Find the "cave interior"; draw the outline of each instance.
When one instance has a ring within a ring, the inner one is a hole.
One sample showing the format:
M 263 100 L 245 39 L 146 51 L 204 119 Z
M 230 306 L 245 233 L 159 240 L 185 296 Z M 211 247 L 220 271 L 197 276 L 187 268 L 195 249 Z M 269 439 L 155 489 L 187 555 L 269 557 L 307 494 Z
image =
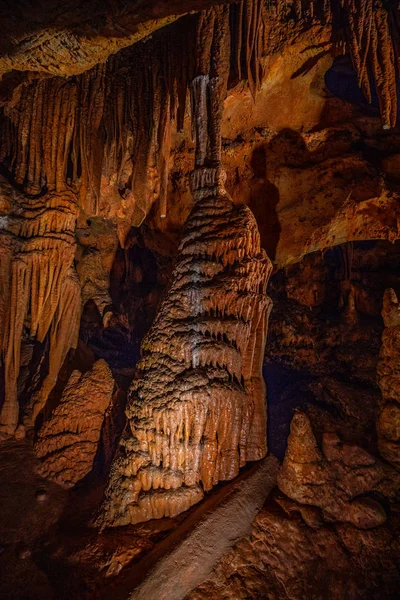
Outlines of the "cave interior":
M 0 0 L 0 598 L 24 600 L 321 600 L 398 599 L 400 580 L 400 9 L 399 0 L 70 0 Z

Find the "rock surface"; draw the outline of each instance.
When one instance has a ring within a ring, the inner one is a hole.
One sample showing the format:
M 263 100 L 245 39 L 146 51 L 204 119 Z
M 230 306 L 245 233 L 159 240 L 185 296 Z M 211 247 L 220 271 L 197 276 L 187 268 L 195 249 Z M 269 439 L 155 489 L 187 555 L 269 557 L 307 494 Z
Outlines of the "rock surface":
M 378 444 L 380 454 L 398 469 L 400 469 L 400 305 L 394 289 L 387 289 L 384 296 L 382 315 L 385 327 L 382 337 L 382 345 L 379 357 L 378 372 L 378 380 L 382 393 L 382 405 L 377 424 Z
M 202 518 L 190 528 L 186 527 L 186 537 L 163 558 L 156 565 L 148 574 L 143 582 L 129 596 L 129 600 L 145 600 L 156 597 L 160 600 L 183 600 L 189 592 L 207 577 L 219 559 L 236 540 L 247 533 L 255 516 L 260 509 L 275 484 L 278 461 L 273 457 L 268 457 L 258 464 L 230 489 L 228 496 L 213 505 L 211 510 L 206 511 Z M 236 517 L 240 512 L 240 520 Z M 190 555 L 190 562 L 186 559 Z
M 270 302 L 264 293 L 272 265 L 260 248 L 259 237 L 254 218 L 247 207 L 235 208 L 227 195 L 212 195 L 197 202 L 188 220 L 180 247 L 179 258 L 172 277 L 173 281 L 152 328 L 142 344 L 143 357 L 139 365 L 141 376 L 133 385 L 127 409 L 130 430 L 124 439 L 122 454 L 113 466 L 104 508 L 104 524 L 119 525 L 178 514 L 202 498 L 204 489 L 208 490 L 219 481 L 233 478 L 246 461 L 261 459 L 266 453 L 266 421 L 265 388 L 261 372 Z
M 26 0 L 18 0 L 13 5 L 1 6 L 1 18 L 0 75 L 12 70 L 67 76 L 78 74 L 105 60 L 111 54 L 142 39 L 161 27 L 173 21 L 186 12 L 202 10 L 213 4 L 213 0 L 188 0 L 190 2 L 153 0 L 144 4 L 127 0 L 108 1 L 90 0 L 85 3 L 70 1 L 62 5 L 56 0 L 37 1 L 34 6 Z
M 324 433 L 322 439 L 322 453 L 319 448 L 313 433 L 309 419 L 306 414 L 298 412 L 293 416 L 285 459 L 278 475 L 278 486 L 287 496 L 301 504 L 314 506 L 320 508 L 325 521 L 348 522 L 361 529 L 369 529 L 385 523 L 386 515 L 383 506 L 373 498 L 366 496 L 372 492 L 379 492 L 392 500 L 397 500 L 400 479 L 392 469 L 379 461 L 363 449 L 355 445 L 343 444 L 335 433 Z
M 286 600 L 303 600 L 329 597 L 335 600 L 367 598 L 394 600 L 398 595 L 399 568 L 398 559 L 400 554 L 399 535 L 399 513 L 395 513 L 389 523 L 368 531 L 358 529 L 349 524 L 331 525 L 316 529 L 307 525 L 298 514 L 286 514 L 273 502 L 269 502 L 256 517 L 251 534 L 238 542 L 218 563 L 209 579 L 187 596 L 187 600 L 261 600 L 265 598 L 280 598 Z
M 38 472 L 44 477 L 67 487 L 71 487 L 91 471 L 98 447 L 104 415 L 111 401 L 114 385 L 114 381 L 110 370 L 106 362 L 102 359 L 95 362 L 91 370 L 84 374 L 77 371 L 73 372 L 63 393 L 60 404 L 55 408 L 49 419 L 40 428 L 34 448 L 35 453 L 41 462 Z

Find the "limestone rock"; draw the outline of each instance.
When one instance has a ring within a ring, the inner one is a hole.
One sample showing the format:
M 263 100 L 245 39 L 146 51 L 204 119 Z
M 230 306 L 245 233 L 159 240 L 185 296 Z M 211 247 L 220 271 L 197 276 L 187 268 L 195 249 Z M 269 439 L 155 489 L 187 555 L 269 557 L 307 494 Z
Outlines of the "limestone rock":
M 377 423 L 378 445 L 381 455 L 398 469 L 400 469 L 400 305 L 394 289 L 389 289 L 385 291 L 382 314 L 385 326 L 382 338 L 382 345 L 379 358 L 378 373 L 378 382 L 382 392 L 383 402 L 381 411 Z
M 203 489 L 208 490 L 219 481 L 233 479 L 246 461 L 261 459 L 266 453 L 266 425 L 265 386 L 261 372 L 269 312 L 272 304 L 264 292 L 272 266 L 261 247 L 255 219 L 247 207 L 235 207 L 226 195 L 208 197 L 196 204 L 187 222 L 180 247 L 179 259 L 173 274 L 172 284 L 152 328 L 142 344 L 143 357 L 139 365 L 141 376 L 132 386 L 127 411 L 129 430 L 123 441 L 123 452 L 113 466 L 104 507 L 103 524 L 121 525 L 164 516 L 172 516 L 184 511 L 203 497 Z
M 370 530 L 361 530 L 350 524 L 345 524 L 314 527 L 306 525 L 297 514 L 285 514 L 270 502 L 257 515 L 250 535 L 243 538 L 225 554 L 215 567 L 210 577 L 188 595 L 185 600 L 242 600 L 268 598 L 287 600 L 305 600 L 329 597 L 333 600 L 368 598 L 396 598 L 398 594 L 398 584 L 400 572 L 398 558 L 400 550 L 398 513 L 388 523 Z
M 44 477 L 53 480 L 60 484 L 68 487 L 72 486 L 91 471 L 94 459 L 96 454 L 105 412 L 111 401 L 114 384 L 112 374 L 106 362 L 101 358 L 93 366 L 91 370 L 82 375 L 78 370 L 73 372 L 63 393 L 60 404 L 56 407 L 51 416 L 40 428 L 35 446 L 35 452 L 42 462 L 38 472 Z
M 161 27 L 173 21 L 186 12 L 202 10 L 212 4 L 212 0 L 191 0 L 185 3 L 179 1 L 151 0 L 144 5 L 123 0 L 100 2 L 90 0 L 84 3 L 73 1 L 62 5 L 56 0 L 37 1 L 34 6 L 26 0 L 19 0 L 11 6 L 0 7 L 1 21 L 0 74 L 12 70 L 35 71 L 47 74 L 67 76 L 81 73 L 104 60 L 111 54 L 142 39 Z
M 75 241 L 74 232 L 78 208 L 75 194 L 68 189 L 46 193 L 39 198 L 26 196 L 14 190 L 14 209 L 7 217 L 1 234 L 0 247 L 3 269 L 2 277 L 8 281 L 2 290 L 3 299 L 0 303 L 0 347 L 5 369 L 5 399 L 0 412 L 0 434 L 13 434 L 17 428 L 19 416 L 19 407 L 17 399 L 17 380 L 20 369 L 21 340 L 24 328 L 28 328 L 30 336 L 43 343 L 47 335 L 50 342 L 48 373 L 40 389 L 27 405 L 27 425 L 33 425 L 36 417 L 45 404 L 49 394 L 54 386 L 61 366 L 70 348 L 76 346 L 79 326 L 80 308 L 80 288 L 74 266 Z M 9 192 L 8 186 L 4 185 L 2 190 Z
M 325 521 L 349 522 L 361 529 L 373 528 L 383 523 L 386 519 L 385 511 L 379 502 L 369 497 L 362 497 L 372 491 L 380 492 L 392 500 L 397 497 L 400 479 L 394 470 L 379 461 L 359 446 L 342 443 L 335 433 L 324 433 L 322 440 L 322 453 L 318 447 L 307 414 L 298 412 L 293 417 L 286 455 L 278 477 L 279 488 L 285 494 L 302 505 L 309 505 L 321 508 Z

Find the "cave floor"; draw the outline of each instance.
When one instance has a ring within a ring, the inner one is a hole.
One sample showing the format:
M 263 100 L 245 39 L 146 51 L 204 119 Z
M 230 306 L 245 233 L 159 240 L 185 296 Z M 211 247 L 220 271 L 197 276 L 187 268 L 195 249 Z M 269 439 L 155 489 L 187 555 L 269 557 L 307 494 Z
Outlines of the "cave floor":
M 184 540 L 200 521 L 228 498 L 234 488 L 239 486 L 259 468 L 260 463 L 247 466 L 235 481 L 221 484 L 205 497 L 202 503 L 173 519 L 161 519 L 123 528 L 109 529 L 99 534 L 90 524 L 103 495 L 104 482 L 93 474 L 73 489 L 67 490 L 40 477 L 35 471 L 37 460 L 33 453 L 30 441 L 26 440 L 10 440 L 0 445 L 0 568 L 0 597 L 23 600 L 44 600 L 69 598 L 86 599 L 111 598 L 126 598 L 161 557 L 166 556 Z M 275 481 L 277 461 L 271 458 L 270 468 L 271 476 Z

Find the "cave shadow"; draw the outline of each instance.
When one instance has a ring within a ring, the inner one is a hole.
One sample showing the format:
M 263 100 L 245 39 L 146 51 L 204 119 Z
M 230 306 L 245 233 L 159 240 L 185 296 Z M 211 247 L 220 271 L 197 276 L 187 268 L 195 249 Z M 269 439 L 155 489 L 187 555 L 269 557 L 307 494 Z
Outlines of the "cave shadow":
M 275 260 L 276 251 L 279 240 L 281 229 L 277 214 L 277 207 L 279 203 L 279 192 L 277 187 L 268 180 L 266 162 L 267 149 L 265 145 L 259 145 L 254 148 L 251 158 L 250 163 L 253 173 L 253 181 L 251 185 L 250 198 L 248 205 L 256 219 L 260 235 L 261 245 L 266 251 L 271 260 Z
M 381 115 L 379 98 L 375 81 L 371 73 L 369 75 L 371 98 L 370 103 L 358 84 L 358 76 L 353 66 L 350 54 L 346 54 L 335 57 L 331 66 L 326 72 L 324 78 L 325 101 L 318 124 L 312 131 L 318 131 L 328 126 L 337 126 L 344 122 L 352 122 L 356 119 L 362 117 L 379 120 Z M 395 128 L 389 129 L 387 133 L 400 130 L 400 105 L 397 109 L 397 123 Z M 398 78 L 396 84 L 398 97 L 400 93 L 400 81 Z M 341 119 L 341 110 L 344 115 Z
M 263 375 L 267 389 L 267 435 L 268 451 L 276 456 L 279 460 L 283 460 L 287 446 L 287 442 L 290 431 L 290 424 L 295 410 L 304 408 L 315 403 L 315 399 L 308 387 L 313 378 L 309 373 L 290 368 L 275 360 L 266 360 L 263 366 Z
M 278 208 L 281 200 L 278 187 L 271 181 L 274 171 L 283 167 L 292 168 L 306 167 L 314 163 L 318 154 L 322 159 L 322 153 L 325 147 L 319 150 L 315 154 L 309 151 L 301 134 L 290 128 L 283 128 L 267 142 L 256 145 L 253 149 L 250 161 L 250 166 L 253 174 L 253 178 L 250 187 L 250 196 L 248 205 L 257 220 L 261 241 L 261 245 L 266 251 L 270 259 L 274 262 L 282 228 L 278 213 Z

